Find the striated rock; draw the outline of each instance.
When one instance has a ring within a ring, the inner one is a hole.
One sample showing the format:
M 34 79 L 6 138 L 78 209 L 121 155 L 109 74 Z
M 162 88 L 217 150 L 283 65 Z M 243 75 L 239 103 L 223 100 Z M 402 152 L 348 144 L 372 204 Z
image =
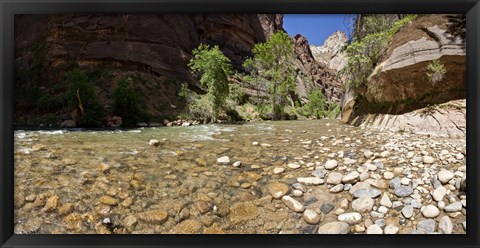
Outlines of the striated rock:
M 171 114 L 180 111 L 175 107 L 181 105 L 176 90 L 180 82 L 187 82 L 192 90 L 202 91 L 202 87 L 194 77 L 187 65 L 192 56 L 192 50 L 202 43 L 219 45 L 223 52 L 232 62 L 233 67 L 238 70 L 244 70 L 241 66 L 246 57 L 252 56 L 251 50 L 256 43 L 264 42 L 276 31 L 282 29 L 283 14 L 233 14 L 229 15 L 217 14 L 158 14 L 91 14 L 65 15 L 15 15 L 15 59 L 21 66 L 28 67 L 33 61 L 32 51 L 36 44 L 44 44 L 41 67 L 42 66 L 41 81 L 46 83 L 45 87 L 61 82 L 65 71 L 71 69 L 70 61 L 74 61 L 82 69 L 92 68 L 100 70 L 108 70 L 114 76 L 102 82 L 110 92 L 99 95 L 101 103 L 110 108 L 109 98 L 116 82 L 127 75 L 136 74 L 147 82 L 148 87 L 138 87 L 139 92 L 146 101 L 153 103 L 149 107 L 150 113 L 161 114 Z M 107 125 L 119 127 L 121 123 L 107 119 Z M 35 109 L 23 111 L 29 114 L 35 113 Z
M 449 23 L 447 15 L 426 15 L 412 21 L 395 34 L 383 55 L 380 62 L 374 70 L 366 86 L 346 94 L 346 98 L 342 102 L 342 120 L 355 125 L 382 128 L 387 128 L 394 131 L 402 130 L 417 133 L 423 133 L 454 137 L 464 137 L 466 130 L 466 57 L 464 41 L 461 37 L 452 35 L 447 31 Z M 427 75 L 427 65 L 437 59 L 445 66 L 446 72 L 442 80 L 436 83 L 429 82 Z

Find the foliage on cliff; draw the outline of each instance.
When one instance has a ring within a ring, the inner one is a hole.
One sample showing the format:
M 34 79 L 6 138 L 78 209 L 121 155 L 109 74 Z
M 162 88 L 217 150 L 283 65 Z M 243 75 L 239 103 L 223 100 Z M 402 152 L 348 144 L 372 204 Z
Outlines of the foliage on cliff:
M 389 41 L 390 41 L 394 34 L 398 32 L 401 28 L 416 17 L 416 15 L 408 15 L 401 19 L 393 23 L 391 27 L 384 22 L 385 15 L 373 15 L 368 17 L 366 21 L 367 25 L 361 29 L 366 29 L 365 33 L 368 33 L 364 37 L 349 44 L 346 50 L 348 61 L 347 65 L 340 73 L 346 76 L 347 80 L 346 85 L 347 88 L 354 88 L 366 83 L 380 59 L 381 55 L 385 50 Z M 373 25 L 376 23 L 384 23 L 383 25 Z
M 251 72 L 251 77 L 246 78 L 251 82 L 256 82 L 261 81 L 266 82 L 267 91 L 270 96 L 270 103 L 272 107 L 273 115 L 273 119 L 277 120 L 281 118 L 284 111 L 284 106 L 288 103 L 287 99 L 290 93 L 294 91 L 295 85 L 296 72 L 294 63 L 295 57 L 293 42 L 291 38 L 283 31 L 277 31 L 267 42 L 256 44 L 252 51 L 254 55 L 252 58 L 248 58 L 244 63 L 244 67 Z

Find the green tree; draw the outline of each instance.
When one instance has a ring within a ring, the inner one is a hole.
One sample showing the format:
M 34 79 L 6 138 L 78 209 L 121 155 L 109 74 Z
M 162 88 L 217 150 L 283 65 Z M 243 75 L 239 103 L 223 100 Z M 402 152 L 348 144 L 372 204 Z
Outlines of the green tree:
M 307 116 L 318 118 L 320 118 L 324 117 L 325 113 L 325 98 L 321 91 L 322 90 L 312 90 L 308 95 L 308 103 L 304 106 Z
M 197 48 L 193 50 L 193 57 L 188 65 L 193 71 L 201 74 L 200 83 L 207 88 L 207 95 L 212 104 L 213 110 L 216 117 L 224 110 L 226 98 L 228 97 L 229 93 L 228 77 L 232 74 L 231 62 L 221 51 L 218 46 L 211 47 L 205 44 L 200 44 Z
M 278 31 L 270 37 L 268 41 L 264 43 L 257 43 L 253 49 L 254 58 L 248 58 L 244 63 L 244 67 L 250 71 L 250 77 L 247 77 L 251 83 L 256 84 L 259 82 L 265 81 L 267 85 L 267 90 L 270 97 L 270 103 L 272 107 L 273 115 L 273 119 L 276 120 L 281 118 L 284 111 L 284 107 L 288 101 L 287 98 L 290 92 L 294 91 L 295 85 L 296 72 L 294 63 L 295 57 L 293 42 L 291 38 L 283 31 Z
M 114 102 L 113 107 L 113 112 L 114 114 L 122 117 L 123 122 L 127 125 L 134 125 L 139 122 L 149 120 L 147 112 L 143 108 L 140 95 L 133 86 L 134 81 L 131 77 L 127 77 L 119 82 L 113 93 Z
M 85 73 L 85 72 L 79 69 L 73 69 L 66 74 L 66 80 L 68 87 L 66 94 L 67 103 L 70 108 L 75 108 L 80 117 L 79 120 L 79 124 L 83 126 L 90 126 L 94 127 L 101 126 L 104 118 L 104 110 L 95 92 L 95 86 Z

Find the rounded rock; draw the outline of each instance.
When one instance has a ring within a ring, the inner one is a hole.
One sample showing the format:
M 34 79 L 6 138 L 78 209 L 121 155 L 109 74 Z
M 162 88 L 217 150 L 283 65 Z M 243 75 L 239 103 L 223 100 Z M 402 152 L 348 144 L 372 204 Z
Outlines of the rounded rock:
M 319 227 L 319 228 L 317 232 L 319 234 L 346 234 L 350 233 L 350 225 L 344 222 L 330 222 Z
M 357 212 L 366 212 L 370 211 L 373 207 L 374 205 L 374 201 L 372 198 L 364 196 L 354 200 L 352 203 L 352 209 Z
M 343 177 L 342 180 L 342 182 L 347 184 L 349 183 L 353 183 L 357 181 L 358 181 L 360 175 L 357 171 L 353 171 Z
M 304 219 L 306 223 L 314 225 L 318 223 L 320 220 L 320 215 L 319 215 L 314 211 L 310 209 L 306 209 L 303 214 L 303 219 Z
M 305 208 L 301 203 L 289 196 L 286 195 L 281 198 L 281 199 L 284 204 L 293 211 L 299 213 L 305 211 Z
M 447 184 L 454 176 L 455 175 L 451 172 L 447 170 L 440 170 L 442 171 L 438 172 L 438 180 L 443 184 Z
M 340 173 L 336 172 L 332 172 L 328 174 L 326 181 L 329 184 L 334 184 L 336 185 L 341 183 L 342 181 L 343 175 Z
M 335 160 L 327 160 L 324 166 L 326 170 L 327 169 L 330 170 L 334 169 L 338 166 L 338 162 Z
M 367 234 L 383 234 L 383 230 L 382 229 L 379 225 L 375 224 L 370 226 L 369 226 L 366 231 Z
M 351 225 L 359 223 L 362 219 L 362 217 L 360 213 L 354 212 L 350 212 L 352 213 L 344 213 L 339 215 L 338 217 L 338 221 L 344 222 L 349 224 Z
M 440 212 L 438 208 L 436 206 L 432 205 L 428 205 L 422 210 L 422 214 L 427 218 L 434 218 L 438 216 Z

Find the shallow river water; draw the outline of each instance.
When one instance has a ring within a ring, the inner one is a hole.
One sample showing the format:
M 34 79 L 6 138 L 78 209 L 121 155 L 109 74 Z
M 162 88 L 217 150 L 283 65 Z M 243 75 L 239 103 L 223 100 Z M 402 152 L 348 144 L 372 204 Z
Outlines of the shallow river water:
M 322 225 L 333 222 L 347 222 L 350 233 L 365 233 L 372 224 L 377 225 L 387 233 L 387 226 L 398 228 L 397 233 L 432 233 L 445 232 L 441 217 L 450 216 L 453 233 L 465 233 L 464 224 L 466 213 L 465 206 L 456 211 L 445 211 L 441 206 L 466 201 L 466 194 L 460 190 L 460 181 L 465 172 L 465 140 L 440 138 L 366 129 L 346 125 L 337 120 L 316 120 L 312 121 L 287 121 L 250 123 L 238 125 L 204 125 L 185 127 L 166 127 L 108 131 L 15 131 L 15 233 L 273 233 L 316 233 Z M 373 206 L 360 207 L 352 203 L 356 198 L 351 187 L 379 189 L 382 195 L 373 197 Z M 394 192 L 398 186 L 390 186 L 399 178 L 401 184 L 412 189 L 412 194 L 400 197 Z M 438 172 L 444 168 L 456 174 L 447 182 L 439 182 Z M 427 218 L 422 210 L 428 204 L 440 209 L 439 214 Z M 360 220 L 340 220 L 341 213 L 360 212 Z M 445 196 L 439 202 L 431 196 L 438 187 L 446 188 Z M 401 211 L 408 205 L 414 205 L 413 214 L 409 219 Z M 334 172 L 341 174 L 341 183 L 326 179 Z M 383 194 L 388 196 L 394 206 L 382 207 Z M 339 164 L 334 168 L 325 169 L 327 160 L 335 160 Z M 417 223 L 425 219 L 434 219 L 434 229 L 430 231 L 429 223 Z M 226 155 L 229 161 L 225 164 L 219 163 L 218 159 Z M 160 146 L 148 145 L 151 139 L 159 140 Z M 431 156 L 436 162 L 425 161 L 425 156 Z M 351 179 L 343 177 L 356 171 Z M 295 206 L 289 199 L 296 201 L 302 206 Z M 333 193 L 335 186 L 342 189 Z M 384 172 L 392 172 L 392 178 Z M 241 165 L 233 166 L 238 160 Z

